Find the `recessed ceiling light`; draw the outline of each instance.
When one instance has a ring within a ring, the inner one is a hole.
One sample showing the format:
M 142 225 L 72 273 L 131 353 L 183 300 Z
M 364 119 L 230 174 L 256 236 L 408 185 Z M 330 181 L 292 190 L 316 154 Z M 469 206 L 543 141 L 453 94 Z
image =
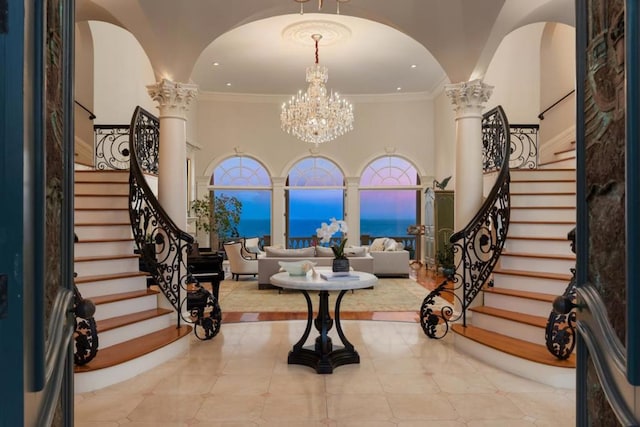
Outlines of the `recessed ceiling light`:
M 411 67 L 412 68 L 417 68 L 417 65 L 416 64 L 412 64 Z
M 229 81 L 228 83 L 227 81 L 226 86 L 230 87 L 232 85 Z
M 396 89 L 397 91 L 401 91 L 402 89 L 402 87 L 397 87 Z
M 216 61 L 215 63 L 214 61 L 212 65 L 215 66 L 219 66 L 220 64 L 220 63 Z

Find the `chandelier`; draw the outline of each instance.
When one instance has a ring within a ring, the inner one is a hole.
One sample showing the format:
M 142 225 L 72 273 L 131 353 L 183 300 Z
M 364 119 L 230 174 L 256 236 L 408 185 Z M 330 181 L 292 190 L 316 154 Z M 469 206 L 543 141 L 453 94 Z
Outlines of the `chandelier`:
M 283 130 L 303 141 L 317 145 L 323 143 L 331 141 L 353 129 L 353 106 L 347 100 L 340 98 L 339 94 L 332 91 L 328 96 L 325 84 L 328 79 L 328 68 L 319 65 L 318 44 L 322 36 L 314 33 L 311 37 L 315 43 L 315 64 L 306 69 L 306 81 L 310 84 L 305 92 L 300 91 L 287 102 L 282 105 L 281 118 L 281 125 Z

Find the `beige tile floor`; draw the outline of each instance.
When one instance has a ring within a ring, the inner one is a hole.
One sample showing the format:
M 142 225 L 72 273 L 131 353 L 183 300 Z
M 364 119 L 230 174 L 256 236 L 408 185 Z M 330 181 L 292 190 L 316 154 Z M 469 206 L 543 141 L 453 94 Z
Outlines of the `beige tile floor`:
M 416 322 L 343 321 L 343 330 L 361 356 L 361 364 L 338 367 L 331 375 L 318 375 L 309 367 L 286 364 L 288 351 L 301 335 L 305 325 L 303 320 L 224 324 L 219 335 L 211 341 L 203 342 L 193 339 L 186 354 L 125 382 L 94 392 L 75 395 L 75 425 L 79 427 L 260 426 L 308 427 L 321 426 L 350 427 L 415 427 L 419 426 L 464 427 L 574 426 L 574 390 L 557 389 L 509 374 L 465 356 L 454 349 L 451 336 L 439 341 L 426 339 Z

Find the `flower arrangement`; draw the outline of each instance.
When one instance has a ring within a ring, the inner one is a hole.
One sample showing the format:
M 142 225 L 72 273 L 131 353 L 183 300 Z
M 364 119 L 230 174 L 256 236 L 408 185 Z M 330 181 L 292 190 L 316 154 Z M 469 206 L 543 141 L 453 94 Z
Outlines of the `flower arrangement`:
M 330 224 L 323 222 L 320 228 L 316 229 L 317 235 L 320 239 L 320 243 L 330 243 L 332 236 L 338 232 L 346 233 L 348 229 L 345 221 L 334 218 L 330 218 Z M 344 238 L 339 245 L 332 245 L 331 247 L 336 259 L 345 259 L 344 248 L 348 238 Z

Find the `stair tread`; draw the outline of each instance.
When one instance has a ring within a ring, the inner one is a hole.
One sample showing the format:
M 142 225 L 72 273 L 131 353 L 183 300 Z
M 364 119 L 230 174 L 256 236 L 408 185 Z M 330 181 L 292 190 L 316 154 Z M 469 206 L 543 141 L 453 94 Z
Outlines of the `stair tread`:
M 559 220 L 552 221 L 548 220 L 511 220 L 510 223 L 513 224 L 574 224 L 575 226 L 575 221 Z
M 556 195 L 575 195 L 576 193 L 575 191 L 563 192 L 523 192 L 511 191 L 510 194 L 513 195 L 539 195 L 543 196 Z
M 82 222 L 80 223 L 75 223 L 74 226 L 126 226 L 130 226 L 130 222 L 115 222 L 111 223 L 107 222 Z
M 552 303 L 557 296 L 549 294 L 527 291 L 490 287 L 486 287 L 482 289 L 486 293 L 490 293 L 504 295 L 521 298 L 534 300 Z
M 568 205 L 564 206 L 513 206 L 510 208 L 511 210 L 520 209 L 531 209 L 535 210 L 552 209 L 576 209 L 576 205 Z
M 129 211 L 128 207 L 103 207 L 105 208 L 99 207 L 75 207 L 74 210 L 77 211 Z
M 130 299 L 133 299 L 150 295 L 156 295 L 161 292 L 150 289 L 144 289 L 144 290 L 113 294 L 98 296 L 93 297 L 89 298 L 93 303 L 97 305 Z
M 566 281 L 567 283 L 571 280 L 572 276 L 571 274 L 564 274 L 544 272 L 534 272 L 522 270 L 503 269 L 499 268 L 495 268 L 494 273 L 509 275 L 524 276 L 530 277 L 534 277 L 546 279 L 559 280 Z
M 540 236 L 507 236 L 507 239 L 520 240 L 532 240 L 553 241 L 562 241 L 566 242 L 569 246 L 570 242 L 567 238 L 563 237 Z
M 511 173 L 512 174 L 515 172 L 530 172 L 543 173 L 553 171 L 560 171 L 575 170 L 575 168 L 547 168 L 543 169 L 522 169 L 512 170 Z
M 511 179 L 511 183 L 557 183 L 576 182 L 575 178 L 553 179 L 542 179 L 536 180 L 532 179 L 514 178 L 515 179 Z
M 74 279 L 74 284 L 79 284 L 91 282 L 103 281 L 126 278 L 143 276 L 147 276 L 148 274 L 144 272 L 136 271 L 126 272 L 107 274 L 101 275 L 83 276 L 79 276 Z
M 554 155 L 563 154 L 569 152 L 576 152 L 576 148 L 575 147 L 571 147 L 558 151 L 554 152 Z
M 539 166 L 543 166 L 553 164 L 559 163 L 564 161 L 576 159 L 576 156 L 572 156 L 562 159 L 553 160 L 542 163 L 539 163 Z
M 77 179 L 73 182 L 76 184 L 116 184 L 129 185 L 128 181 L 111 180 L 107 179 L 103 179 L 98 181 L 94 180 L 89 180 Z
M 570 356 L 567 360 L 560 360 L 550 354 L 546 347 L 493 332 L 480 328 L 469 325 L 465 327 L 460 324 L 454 324 L 451 329 L 456 333 L 464 337 L 502 352 L 527 360 L 547 365 L 565 368 L 576 368 L 576 362 L 575 353 Z
M 130 194 L 114 194 L 94 193 L 85 193 L 77 194 L 78 193 L 74 194 L 74 197 L 124 197 L 128 198 Z
M 99 256 L 77 257 L 74 258 L 74 262 L 82 262 L 101 261 L 116 260 L 123 259 L 140 258 L 140 254 L 121 254 L 117 255 L 107 255 Z
M 139 322 L 172 313 L 172 310 L 161 308 L 154 308 L 156 309 L 147 310 L 126 315 L 114 317 L 102 320 L 96 322 L 98 333 Z
M 482 313 L 487 315 L 504 319 L 537 327 L 544 328 L 546 327 L 547 319 L 540 316 L 535 316 L 518 312 L 515 312 L 498 308 L 486 306 L 478 306 L 470 308 L 471 311 Z
M 566 260 L 575 261 L 575 255 L 545 254 L 535 253 L 515 252 L 505 251 L 501 252 L 503 256 L 512 256 L 517 257 L 536 258 L 549 259 Z
M 101 243 L 122 242 L 133 242 L 134 240 L 132 237 L 130 238 L 113 238 L 91 239 L 85 239 L 79 240 L 74 243 Z
M 75 373 L 88 372 L 114 366 L 137 358 L 152 352 L 174 342 L 190 333 L 193 327 L 187 325 L 183 325 L 179 327 L 171 326 L 155 332 L 99 350 L 95 358 L 85 365 L 75 367 Z

